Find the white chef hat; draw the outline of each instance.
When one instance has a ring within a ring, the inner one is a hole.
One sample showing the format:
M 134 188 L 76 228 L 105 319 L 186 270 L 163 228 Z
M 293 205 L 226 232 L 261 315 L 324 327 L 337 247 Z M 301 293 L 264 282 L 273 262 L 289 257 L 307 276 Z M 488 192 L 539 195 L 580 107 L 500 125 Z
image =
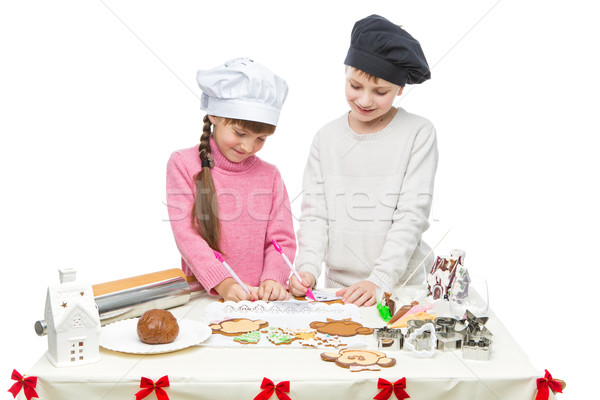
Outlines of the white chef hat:
M 209 115 L 267 123 L 271 125 L 277 125 L 280 112 L 288 93 L 288 86 L 284 80 L 261 65 L 248 58 L 236 58 L 210 70 L 198 70 L 197 75 L 197 81 L 202 91 L 201 106 Z

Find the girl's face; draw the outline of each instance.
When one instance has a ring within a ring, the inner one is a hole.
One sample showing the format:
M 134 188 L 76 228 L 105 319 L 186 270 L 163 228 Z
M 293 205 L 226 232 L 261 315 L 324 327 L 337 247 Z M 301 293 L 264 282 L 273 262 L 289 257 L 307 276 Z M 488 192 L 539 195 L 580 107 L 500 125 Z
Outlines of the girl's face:
M 346 71 L 346 84 L 345 89 L 347 101 L 351 109 L 350 115 L 356 122 L 364 124 L 377 121 L 392 109 L 394 98 L 402 93 L 403 88 L 397 85 L 381 79 L 375 81 L 369 80 L 367 76 L 354 68 L 348 67 Z
M 214 139 L 221 153 L 231 162 L 238 163 L 243 161 L 258 152 L 263 146 L 270 133 L 263 134 L 259 134 L 246 130 L 235 124 L 226 124 L 222 118 L 213 116 L 208 116 L 214 126 Z

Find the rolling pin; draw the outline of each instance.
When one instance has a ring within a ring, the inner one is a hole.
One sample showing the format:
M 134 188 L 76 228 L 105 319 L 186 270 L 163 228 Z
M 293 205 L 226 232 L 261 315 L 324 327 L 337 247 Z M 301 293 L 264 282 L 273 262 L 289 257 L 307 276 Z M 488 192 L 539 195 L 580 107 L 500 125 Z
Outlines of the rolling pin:
M 203 290 L 201 286 L 193 276 L 186 276 L 181 269 L 171 269 L 147 274 L 98 284 L 92 286 L 94 297 L 102 326 L 115 321 L 137 317 L 141 315 L 147 310 L 156 308 L 161 309 L 168 309 L 185 304 L 190 300 L 192 293 Z M 44 336 L 47 332 L 47 324 L 45 320 L 36 321 L 34 327 L 38 336 Z

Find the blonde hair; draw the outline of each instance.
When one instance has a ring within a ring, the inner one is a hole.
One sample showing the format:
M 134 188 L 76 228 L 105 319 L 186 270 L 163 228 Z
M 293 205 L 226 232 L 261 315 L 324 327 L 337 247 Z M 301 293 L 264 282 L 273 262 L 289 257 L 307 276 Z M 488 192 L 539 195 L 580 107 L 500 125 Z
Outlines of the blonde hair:
M 212 178 L 211 169 L 214 164 L 211 152 L 210 139 L 212 133 L 211 126 L 212 124 L 207 114 L 203 120 L 204 124 L 199 147 L 199 157 L 203 167 L 194 177 L 194 181 L 196 188 L 196 193 L 191 215 L 193 228 L 207 243 L 212 249 L 221 252 L 220 243 L 220 227 L 218 215 L 217 197 L 213 179 Z M 220 117 L 226 125 L 234 124 L 245 130 L 260 134 L 273 134 L 276 128 L 274 125 L 253 121 L 235 119 Z

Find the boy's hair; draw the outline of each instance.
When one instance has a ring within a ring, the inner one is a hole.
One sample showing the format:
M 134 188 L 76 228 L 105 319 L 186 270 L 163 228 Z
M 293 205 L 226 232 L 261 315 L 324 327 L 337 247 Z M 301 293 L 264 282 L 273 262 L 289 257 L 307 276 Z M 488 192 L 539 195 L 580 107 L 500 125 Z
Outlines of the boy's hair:
M 220 227 L 218 215 L 217 197 L 215 188 L 210 169 L 210 167 L 203 167 L 194 177 L 194 181 L 196 188 L 196 193 L 191 215 L 193 228 L 207 243 L 212 249 L 221 252 L 220 245 Z M 252 121 L 220 117 L 224 122 L 225 125 L 235 124 L 241 128 L 259 134 L 270 134 L 275 132 L 276 126 L 264 123 Z M 207 114 L 203 120 L 203 132 L 200 138 L 199 152 L 199 156 L 202 163 L 212 163 L 212 159 L 210 143 L 211 129 L 212 124 Z
M 357 71 L 360 76 L 363 77 L 363 76 L 367 78 L 368 80 L 377 84 L 381 78 L 366 72 L 360 69 L 347 65 L 345 65 L 345 71 L 352 70 Z

